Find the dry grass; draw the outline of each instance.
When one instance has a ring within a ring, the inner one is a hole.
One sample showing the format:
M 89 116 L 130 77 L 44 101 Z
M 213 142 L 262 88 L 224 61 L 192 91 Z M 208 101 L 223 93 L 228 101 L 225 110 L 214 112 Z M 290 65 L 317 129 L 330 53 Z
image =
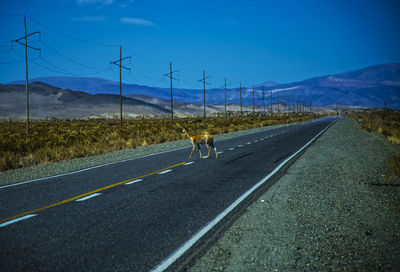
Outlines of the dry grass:
M 22 121 L 8 121 L 0 123 L 0 171 L 18 168 L 98 154 L 140 146 L 182 139 L 186 137 L 180 130 L 182 125 L 192 134 L 202 133 L 206 131 L 211 134 L 217 134 L 259 127 L 307 120 L 320 117 L 316 115 L 281 116 L 255 117 L 210 118 L 206 120 L 195 118 L 187 118 L 178 120 L 173 126 L 169 120 L 135 120 L 125 121 L 121 130 L 119 120 L 67 120 L 63 119 L 51 120 L 36 120 L 31 123 L 31 134 L 28 139 L 26 132 L 26 124 Z
M 348 118 L 349 117 L 357 122 L 360 126 L 362 128 L 370 132 L 373 131 L 385 135 L 390 142 L 394 144 L 400 144 L 400 111 L 388 110 L 383 110 L 381 111 L 373 111 L 362 113 L 354 113 L 348 114 Z M 389 163 L 389 168 L 391 172 L 391 176 L 400 176 L 400 154 L 390 156 Z

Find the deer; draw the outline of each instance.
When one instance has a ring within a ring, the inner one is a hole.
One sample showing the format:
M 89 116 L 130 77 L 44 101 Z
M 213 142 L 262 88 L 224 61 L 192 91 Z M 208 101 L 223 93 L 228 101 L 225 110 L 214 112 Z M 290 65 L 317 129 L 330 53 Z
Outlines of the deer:
M 198 150 L 199 150 L 200 158 L 202 158 L 202 156 L 200 148 L 200 144 L 206 144 L 206 145 L 208 149 L 208 154 L 206 157 L 206 158 L 210 158 L 209 157 L 211 150 L 210 146 L 213 147 L 213 148 L 215 152 L 216 158 L 218 158 L 218 154 L 215 145 L 214 147 L 213 136 L 207 133 L 193 136 L 190 136 L 188 132 L 187 132 L 185 128 L 183 128 L 182 132 L 186 134 L 189 138 L 191 141 L 193 145 L 189 158 L 190 159 L 196 146 L 197 146 Z

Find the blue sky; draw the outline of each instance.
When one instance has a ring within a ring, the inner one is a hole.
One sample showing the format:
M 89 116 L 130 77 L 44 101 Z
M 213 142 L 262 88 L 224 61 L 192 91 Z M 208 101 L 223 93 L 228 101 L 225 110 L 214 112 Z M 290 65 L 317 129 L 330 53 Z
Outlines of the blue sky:
M 24 36 L 23 14 L 27 16 L 28 34 L 35 31 L 41 31 L 41 39 L 36 35 L 29 38 L 30 46 L 41 48 L 41 54 L 33 50 L 28 50 L 30 78 L 49 76 L 87 76 L 119 80 L 119 69 L 108 64 L 119 58 L 119 45 L 123 47 L 123 57 L 132 56 L 131 63 L 128 58 L 123 64 L 133 70 L 123 72 L 123 82 L 168 87 L 170 82 L 162 75 L 169 72 L 169 62 L 173 62 L 173 69 L 179 69 L 177 88 L 202 88 L 197 80 L 201 78 L 203 68 L 211 78 L 212 87 L 221 87 L 226 76 L 235 88 L 240 82 L 248 86 L 266 81 L 275 81 L 281 83 L 298 81 L 312 77 L 344 72 L 378 64 L 400 62 L 400 1 L 378 0 L 313 0 L 296 1 L 292 0 L 272 1 L 209 1 L 179 0 L 175 1 L 113 0 L 39 0 L 35 1 L 3 0 L 0 4 L 0 82 L 5 83 L 25 78 L 24 50 L 22 45 L 14 44 L 10 50 L 10 41 Z

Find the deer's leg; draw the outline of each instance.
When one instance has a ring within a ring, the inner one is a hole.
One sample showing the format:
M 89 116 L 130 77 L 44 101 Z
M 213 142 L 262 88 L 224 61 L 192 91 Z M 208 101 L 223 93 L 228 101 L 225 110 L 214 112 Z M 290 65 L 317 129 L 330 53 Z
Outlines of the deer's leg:
M 213 142 L 211 144 L 210 142 L 211 148 L 212 146 L 215 152 L 216 158 L 218 158 L 218 156 L 216 148 Z
M 195 145 L 193 145 L 189 158 L 190 159 L 195 148 Z
M 211 151 L 211 148 L 210 147 L 207 143 L 208 153 L 206 158 L 208 159 Z
M 199 150 L 200 160 L 202 158 L 202 154 L 200 148 L 200 144 L 197 144 L 198 150 Z

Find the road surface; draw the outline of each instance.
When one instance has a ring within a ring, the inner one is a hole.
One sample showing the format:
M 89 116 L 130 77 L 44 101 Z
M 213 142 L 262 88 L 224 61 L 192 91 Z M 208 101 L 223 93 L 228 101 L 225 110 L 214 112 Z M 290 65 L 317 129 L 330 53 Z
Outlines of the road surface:
M 219 141 L 215 143 L 220 156 L 217 160 L 213 150 L 209 159 L 199 159 L 199 152 L 195 150 L 192 159 L 188 159 L 191 147 L 171 151 L 73 173 L 14 186 L 0 187 L 0 271 L 153 271 L 173 270 L 199 248 L 241 208 L 249 202 L 249 195 L 268 186 L 272 172 L 297 155 L 305 145 L 310 143 L 333 122 L 333 118 L 324 118 L 315 121 L 285 126 L 244 136 Z

